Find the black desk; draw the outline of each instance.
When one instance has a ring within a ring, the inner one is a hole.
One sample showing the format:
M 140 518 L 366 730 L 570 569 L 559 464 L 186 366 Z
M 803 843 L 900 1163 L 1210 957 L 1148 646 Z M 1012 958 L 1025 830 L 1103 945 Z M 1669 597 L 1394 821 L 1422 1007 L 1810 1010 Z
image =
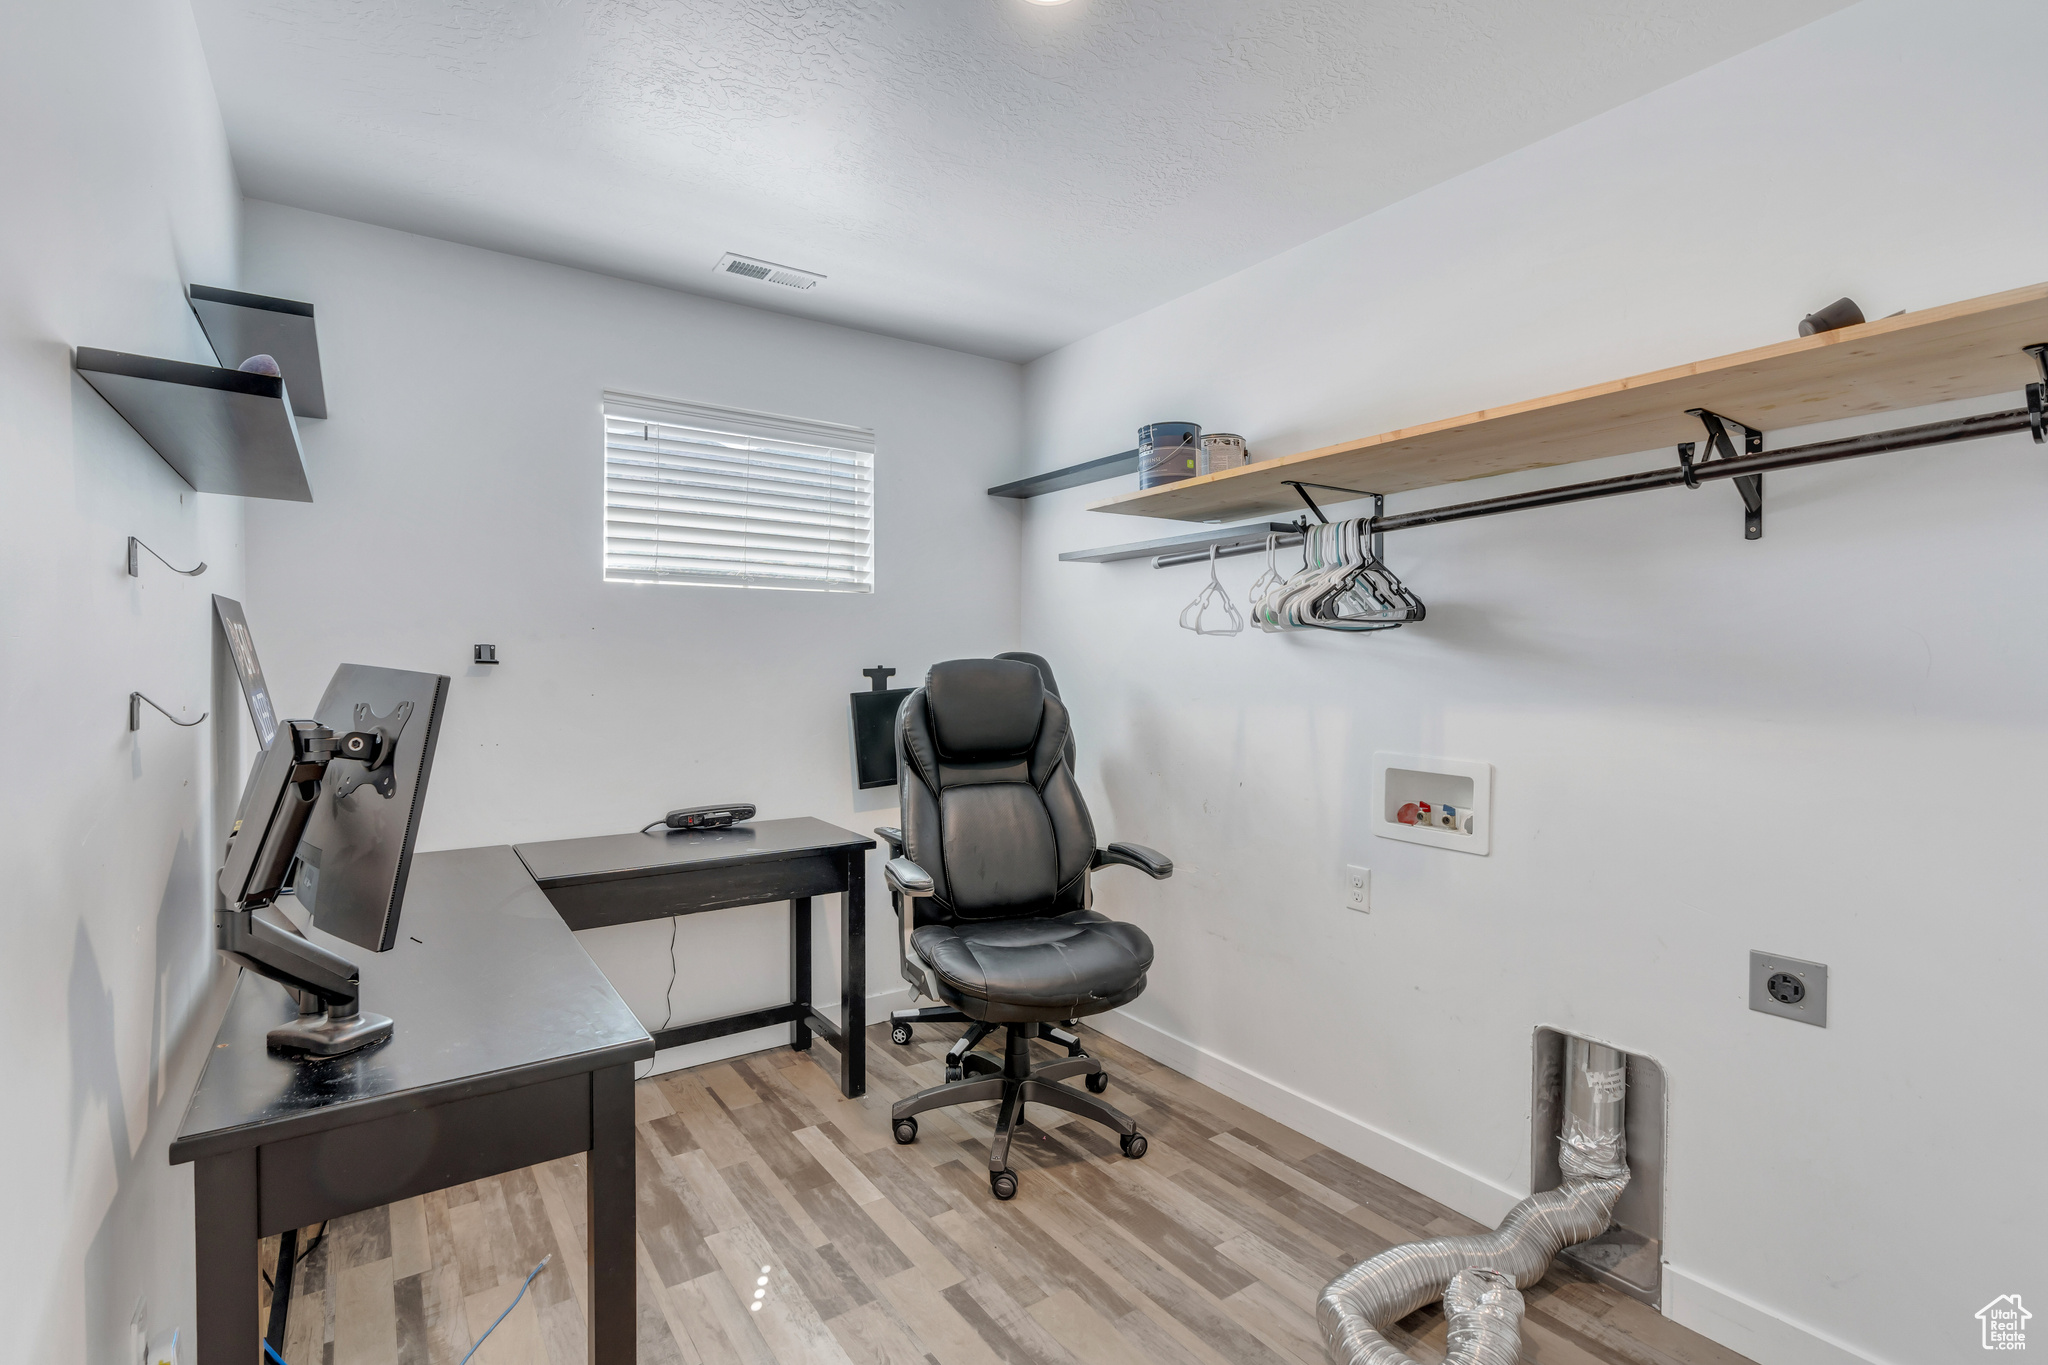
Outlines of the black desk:
M 814 1031 L 833 1043 L 841 1057 L 841 1092 L 853 1098 L 865 1093 L 865 862 L 876 841 L 810 817 L 756 822 L 720 830 L 617 835 L 516 845 L 514 849 L 570 929 L 586 929 L 782 900 L 791 902 L 790 1001 L 763 1009 L 662 1030 L 653 1037 L 660 1049 L 784 1023 L 791 1025 L 791 1047 L 807 1050 Z M 841 1026 L 815 1011 L 811 997 L 811 897 L 837 892 L 842 912 Z
M 396 1018 L 391 1040 L 349 1056 L 309 1064 L 269 1054 L 264 1035 L 295 1012 L 282 988 L 247 973 L 241 977 L 170 1154 L 171 1163 L 195 1162 L 198 1365 L 247 1365 L 258 1351 L 258 1240 L 273 1233 L 588 1150 L 588 1360 L 594 1365 L 631 1365 L 636 1348 L 632 1063 L 653 1056 L 654 1043 L 581 948 L 509 847 L 420 854 L 412 863 L 398 945 L 387 954 L 366 953 L 315 932 L 311 936 L 360 963 L 365 1006 Z

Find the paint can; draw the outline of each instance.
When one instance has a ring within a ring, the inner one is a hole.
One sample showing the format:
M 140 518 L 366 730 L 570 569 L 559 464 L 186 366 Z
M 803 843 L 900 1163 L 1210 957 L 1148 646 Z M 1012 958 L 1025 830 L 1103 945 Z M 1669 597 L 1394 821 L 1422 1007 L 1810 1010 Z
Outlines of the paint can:
M 1198 474 L 1201 454 L 1201 432 L 1198 424 L 1186 422 L 1157 422 L 1141 427 L 1139 435 L 1139 488 L 1144 489 L 1193 478 Z
M 1204 475 L 1239 468 L 1249 462 L 1245 442 L 1241 436 L 1228 433 L 1207 433 L 1200 437 L 1201 454 L 1199 464 L 1199 472 Z

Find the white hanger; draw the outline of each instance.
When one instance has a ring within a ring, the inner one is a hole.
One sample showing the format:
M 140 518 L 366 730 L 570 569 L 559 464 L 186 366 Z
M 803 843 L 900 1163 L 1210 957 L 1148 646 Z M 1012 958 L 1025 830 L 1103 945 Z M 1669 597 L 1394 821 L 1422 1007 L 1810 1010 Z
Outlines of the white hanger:
M 1383 630 L 1425 618 L 1425 607 L 1372 552 L 1367 521 L 1353 519 L 1307 527 L 1303 539 L 1304 566 L 1301 572 L 1263 594 L 1255 605 L 1255 617 L 1263 630 L 1272 631 L 1313 628 L 1350 632 Z
M 1217 576 L 1217 546 L 1212 545 L 1210 552 L 1210 577 L 1208 583 L 1180 614 L 1178 625 L 1199 635 L 1234 636 L 1244 629 L 1244 619 L 1232 602 Z M 1228 622 L 1227 628 L 1207 628 L 1202 619 L 1211 605 L 1221 605 Z

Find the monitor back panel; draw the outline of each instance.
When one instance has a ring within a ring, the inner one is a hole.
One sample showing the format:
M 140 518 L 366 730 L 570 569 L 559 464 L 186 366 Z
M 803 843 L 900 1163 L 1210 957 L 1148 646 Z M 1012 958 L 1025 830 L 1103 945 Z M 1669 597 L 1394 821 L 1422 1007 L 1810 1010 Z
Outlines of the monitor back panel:
M 338 794 L 354 780 L 376 776 L 355 760 L 333 760 L 299 846 L 298 898 L 320 929 L 375 952 L 388 951 L 396 941 L 401 906 L 449 683 L 447 676 L 344 663 L 335 671 L 315 718 L 338 735 L 352 730 L 392 728 L 402 704 L 411 703 L 390 762 L 387 796 L 374 781 L 362 781 L 346 795 Z

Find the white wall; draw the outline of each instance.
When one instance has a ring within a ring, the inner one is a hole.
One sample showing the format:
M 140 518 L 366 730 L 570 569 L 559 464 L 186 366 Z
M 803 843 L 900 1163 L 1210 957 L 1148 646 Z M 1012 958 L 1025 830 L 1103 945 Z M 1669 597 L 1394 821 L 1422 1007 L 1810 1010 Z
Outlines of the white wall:
M 315 303 L 331 417 L 302 430 L 316 503 L 251 509 L 249 620 L 282 713 L 309 714 L 337 663 L 346 660 L 444 672 L 454 680 L 421 832 L 422 850 L 631 831 L 677 806 L 746 799 L 767 819 L 810 814 L 858 831 L 895 822 L 895 789 L 857 792 L 852 779 L 847 694 L 869 686 L 860 669 L 886 663 L 909 685 L 935 660 L 1012 648 L 1019 630 L 1016 517 L 982 492 L 1016 468 L 1022 375 L 1016 366 L 253 201 L 244 215 L 246 287 Z M 602 477 L 601 392 L 608 388 L 867 427 L 876 431 L 876 591 L 863 596 L 602 582 Z M 786 999 L 786 911 L 779 905 L 687 918 L 677 932 L 676 1024 Z M 584 933 L 584 944 L 650 1027 L 667 1014 L 669 924 L 664 922 Z M 877 858 L 870 861 L 870 991 L 902 998 Z M 837 1001 L 837 905 L 818 902 L 818 996 Z M 663 1053 L 662 1067 L 769 1046 L 778 1029 Z M 500 667 L 469 664 L 476 642 L 496 643 Z
M 1102 906 L 1145 925 L 1160 945 L 1151 988 L 1116 1028 L 1487 1220 L 1527 1189 L 1529 1037 L 1539 1023 L 1585 1032 L 1661 1059 L 1671 1082 L 1667 1309 L 1763 1362 L 1955 1360 L 1977 1350 L 1976 1310 L 1998 1293 L 2048 1296 L 2035 1225 L 2044 1203 L 2043 817 L 2048 667 L 2048 462 L 2024 436 L 1767 477 L 1766 539 L 1745 544 L 1733 491 L 1669 492 L 1393 535 L 1388 559 L 1430 606 L 1426 624 L 1378 636 L 1194 638 L 1173 625 L 1205 570 L 1058 564 L 1056 552 L 1173 533 L 1174 524 L 1085 513 L 1103 484 L 1028 503 L 1024 543 L 1024 639 L 1057 665 L 1077 719 L 1086 788 L 1105 836 L 1153 842 L 1178 860 L 1172 882 L 1101 878 Z M 2037 173 L 2048 114 L 2048 11 L 2024 1 L 1872 0 L 1034 363 L 1026 380 L 1030 467 L 1051 468 L 1127 446 L 1141 421 L 1188 417 L 1276 454 L 1785 338 L 1805 311 L 1848 293 L 1874 317 L 2048 279 L 2048 183 Z M 1375 750 L 1432 752 L 1496 765 L 1494 853 L 1485 859 L 1371 837 L 1365 811 Z M 1749 948 L 1819 959 L 1832 967 L 1829 1028 L 1802 1027 L 1745 1008 Z M 1397 497 L 1395 511 L 1672 462 L 1665 452 Z M 1338 878 L 1347 861 L 1373 868 L 1372 914 L 1346 911 Z M 1259 564 L 1240 558 L 1223 570 L 1239 598 Z M 1860 430 L 1930 418 L 1927 410 L 1858 424 Z
M 210 874 L 221 799 L 232 800 L 250 730 L 231 676 L 215 666 L 210 595 L 241 590 L 241 503 L 194 493 L 71 369 L 71 348 L 84 345 L 211 363 L 211 354 L 182 295 L 187 282 L 235 285 L 237 195 L 209 79 L 186 6 L 173 0 L 86 0 L 8 7 L 0 32 L 0 509 L 0 711 L 7 733 L 0 813 L 0 1084 L 7 1115 L 0 1142 L 0 1360 L 125 1362 L 130 1316 L 144 1300 L 151 1329 L 191 1323 L 191 1168 L 170 1168 L 165 1157 L 212 1030 L 222 982 L 211 948 Z M 210 571 L 194 581 L 149 562 L 138 580 L 124 573 L 128 535 L 138 535 L 181 567 L 204 558 Z M 184 730 L 147 711 L 139 734 L 126 729 L 131 689 L 191 718 L 210 709 L 215 719 Z

